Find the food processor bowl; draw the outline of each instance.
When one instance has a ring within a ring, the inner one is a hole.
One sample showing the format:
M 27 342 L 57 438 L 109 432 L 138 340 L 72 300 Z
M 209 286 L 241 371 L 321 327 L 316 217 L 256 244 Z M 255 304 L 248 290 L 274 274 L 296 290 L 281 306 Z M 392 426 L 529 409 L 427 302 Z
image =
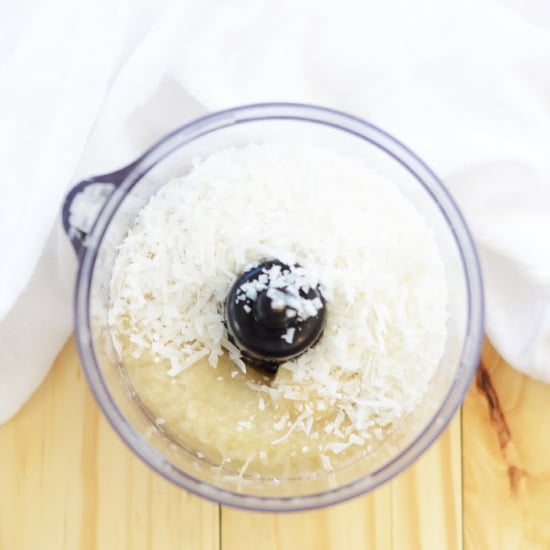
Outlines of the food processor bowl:
M 74 309 L 76 338 L 83 367 L 94 396 L 108 420 L 124 442 L 146 463 L 162 476 L 184 489 L 222 504 L 251 510 L 281 512 L 310 509 L 334 504 L 368 492 L 390 479 L 412 464 L 438 437 L 462 402 L 478 364 L 483 336 L 483 292 L 479 263 L 471 236 L 462 215 L 446 189 L 430 169 L 404 145 L 380 129 L 354 116 L 315 106 L 295 104 L 258 104 L 235 108 L 205 116 L 171 133 L 126 167 L 116 172 L 88 179 L 75 186 L 69 193 L 63 206 L 64 227 L 79 257 Z M 107 319 L 110 300 L 110 280 L 117 249 L 135 220 L 138 212 L 158 189 L 172 178 L 189 173 L 194 158 L 207 156 L 218 150 L 255 143 L 279 141 L 294 142 L 328 148 L 344 156 L 358 158 L 396 184 L 405 196 L 410 199 L 432 228 L 444 266 L 449 295 L 447 334 L 443 356 L 425 394 L 414 410 L 380 443 L 362 457 L 333 471 L 292 479 L 229 476 L 218 466 L 210 464 L 175 443 L 141 404 L 115 352 Z

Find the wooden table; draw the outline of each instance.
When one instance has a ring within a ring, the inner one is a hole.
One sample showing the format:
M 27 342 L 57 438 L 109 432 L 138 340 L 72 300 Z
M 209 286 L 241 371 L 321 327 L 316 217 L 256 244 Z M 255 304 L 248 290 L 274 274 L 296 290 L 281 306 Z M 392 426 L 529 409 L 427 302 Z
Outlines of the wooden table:
M 122 444 L 101 415 L 83 379 L 73 339 L 64 348 L 49 376 L 33 398 L 13 420 L 0 428 L 0 550 L 177 550 L 229 550 L 418 549 L 550 549 L 550 387 L 516 373 L 500 359 L 489 344 L 485 346 L 482 364 L 464 405 L 439 441 L 410 469 L 385 486 L 361 498 L 326 510 L 288 515 L 258 514 L 227 509 L 187 494 L 151 472 Z

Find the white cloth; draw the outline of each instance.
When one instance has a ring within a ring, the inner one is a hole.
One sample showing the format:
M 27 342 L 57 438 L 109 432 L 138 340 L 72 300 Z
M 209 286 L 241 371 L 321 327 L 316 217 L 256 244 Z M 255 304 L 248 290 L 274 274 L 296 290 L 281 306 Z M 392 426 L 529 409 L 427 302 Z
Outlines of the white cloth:
M 106 172 L 123 165 L 164 134 L 203 112 L 258 101 L 299 101 L 325 105 L 356 114 L 388 130 L 415 150 L 447 183 L 465 213 L 479 246 L 487 285 L 487 333 L 504 357 L 518 369 L 550 383 L 550 12 L 546 0 L 469 0 L 461 2 L 434 0 L 339 1 L 167 0 L 31 0 L 0 3 L 0 191 L 0 423 L 11 417 L 40 383 L 71 328 L 70 306 L 75 269 L 70 250 L 58 229 L 59 206 L 69 185 L 82 176 Z

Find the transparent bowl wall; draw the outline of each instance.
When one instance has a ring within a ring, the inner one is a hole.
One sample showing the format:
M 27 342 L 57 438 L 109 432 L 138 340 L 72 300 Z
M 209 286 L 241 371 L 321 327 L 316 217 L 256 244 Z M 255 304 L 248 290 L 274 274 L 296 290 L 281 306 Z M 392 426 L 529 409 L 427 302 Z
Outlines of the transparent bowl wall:
M 77 339 L 84 369 L 95 397 L 112 426 L 135 453 L 161 475 L 185 489 L 223 504 L 255 510 L 288 511 L 326 506 L 368 492 L 409 466 L 438 436 L 462 401 L 479 359 L 483 319 L 482 289 L 477 258 L 467 227 L 450 196 L 431 171 L 408 149 L 380 130 L 360 120 L 338 112 L 305 105 L 270 104 L 244 107 L 210 115 L 174 132 L 142 156 L 127 173 L 102 210 L 81 252 L 75 307 Z M 308 479 L 236 479 L 202 461 L 174 444 L 142 409 L 118 362 L 111 341 L 107 320 L 110 278 L 117 247 L 134 221 L 136 213 L 146 204 L 150 196 L 172 177 L 184 174 L 190 169 L 191 159 L 228 147 L 267 141 L 283 141 L 313 144 L 334 150 L 344 155 L 361 158 L 398 185 L 432 226 L 444 261 L 450 296 L 448 334 L 444 355 L 423 399 L 416 408 L 385 441 L 364 457 L 337 470 Z

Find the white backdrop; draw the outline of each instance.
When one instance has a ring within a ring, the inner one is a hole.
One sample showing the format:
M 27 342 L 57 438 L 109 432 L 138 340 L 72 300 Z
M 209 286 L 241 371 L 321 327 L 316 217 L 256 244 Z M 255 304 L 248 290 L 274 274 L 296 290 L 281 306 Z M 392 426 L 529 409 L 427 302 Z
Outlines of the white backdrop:
M 75 264 L 71 249 L 59 230 L 59 207 L 67 188 L 79 178 L 119 168 L 168 131 L 207 111 L 258 101 L 296 101 L 316 103 L 353 113 L 389 131 L 418 153 L 443 179 L 459 202 L 473 230 L 482 259 L 487 295 L 487 333 L 504 357 L 518 369 L 550 383 L 550 5 L 544 0 L 466 0 L 303 1 L 211 0 L 0 0 L 0 245 L 0 423 L 11 417 L 39 384 L 71 329 L 71 301 Z

